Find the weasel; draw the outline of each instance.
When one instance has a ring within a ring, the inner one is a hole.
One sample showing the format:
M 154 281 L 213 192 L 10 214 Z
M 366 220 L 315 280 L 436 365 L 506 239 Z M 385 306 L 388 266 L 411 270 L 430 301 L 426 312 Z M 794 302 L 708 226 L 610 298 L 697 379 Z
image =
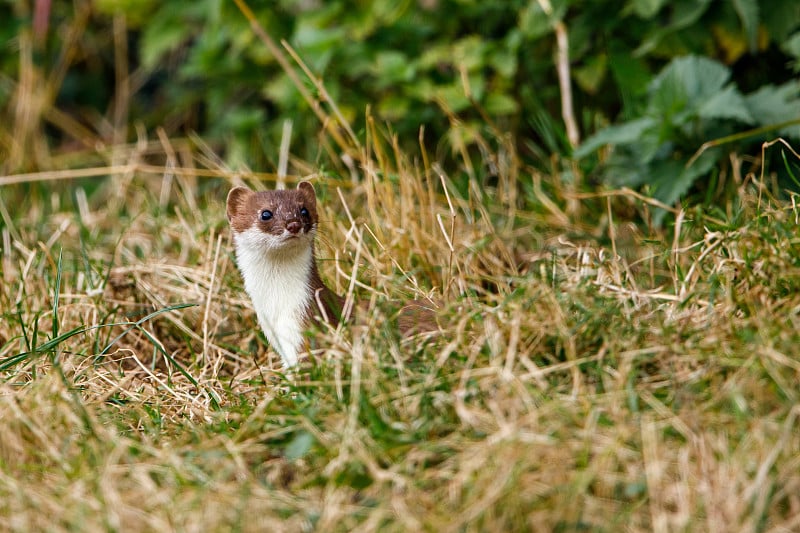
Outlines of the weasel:
M 309 182 L 301 182 L 296 189 L 255 192 L 243 187 L 235 187 L 229 193 L 227 199 L 227 215 L 233 235 L 237 264 L 244 281 L 244 286 L 253 304 L 259 324 L 270 344 L 280 356 L 285 368 L 296 367 L 304 349 L 304 332 L 310 324 L 321 320 L 337 326 L 341 317 L 343 299 L 327 287 L 319 277 L 314 250 L 314 241 L 318 223 L 315 191 Z

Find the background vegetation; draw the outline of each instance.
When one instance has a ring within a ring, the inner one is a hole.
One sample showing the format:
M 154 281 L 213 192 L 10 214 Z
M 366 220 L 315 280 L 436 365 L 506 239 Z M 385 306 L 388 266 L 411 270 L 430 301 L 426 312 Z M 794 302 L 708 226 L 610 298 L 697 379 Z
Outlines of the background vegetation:
M 800 528 L 800 446 L 796 384 L 800 375 L 800 258 L 797 139 L 800 135 L 800 4 L 776 0 L 583 2 L 434 0 L 395 2 L 74 0 L 68 1 L 0 2 L 0 528 L 11 530 L 278 530 L 791 531 Z M 338 331 L 314 331 L 314 356 L 293 376 L 284 376 L 256 325 L 233 261 L 223 203 L 231 183 L 265 187 L 302 178 L 313 180 L 321 201 L 320 269 L 331 287 L 362 303 L 353 323 Z M 393 324 L 402 299 L 434 295 L 443 331 L 433 338 L 399 339 Z
M 4 50 L 0 102 L 6 126 L 0 133 L 0 153 L 7 173 L 53 167 L 50 157 L 129 141 L 160 128 L 168 138 L 196 133 L 232 166 L 275 171 L 286 119 L 292 122 L 291 153 L 310 161 L 334 165 L 339 156 L 321 159 L 319 136 L 319 108 L 336 101 L 338 127 L 350 126 L 363 142 L 367 117 L 390 124 L 406 148 L 417 145 L 422 126 L 425 142 L 442 162 L 467 147 L 479 151 L 478 141 L 490 126 L 507 133 L 525 162 L 570 181 L 641 187 L 668 205 L 690 192 L 703 193 L 693 199 L 717 205 L 727 180 L 740 170 L 730 163 L 731 155 L 757 155 L 760 143 L 778 136 L 798 139 L 800 110 L 800 4 L 780 0 L 686 1 L 636 0 L 593 2 L 534 0 L 485 3 L 475 0 L 334 2 L 253 1 L 252 13 L 273 43 L 266 47 L 234 1 L 83 0 L 76 2 L 4 2 L 0 39 Z M 770 160 L 782 187 L 796 186 L 778 151 Z M 294 51 L 311 74 L 325 81 L 324 95 L 294 62 L 280 59 Z M 692 158 L 704 143 L 755 129 L 752 134 L 725 141 Z M 573 150 L 585 136 L 590 138 L 577 152 L 581 165 L 570 165 Z M 617 147 L 609 154 L 594 155 L 606 144 Z M 559 84 L 557 66 L 567 72 Z M 759 158 L 744 171 L 758 169 Z

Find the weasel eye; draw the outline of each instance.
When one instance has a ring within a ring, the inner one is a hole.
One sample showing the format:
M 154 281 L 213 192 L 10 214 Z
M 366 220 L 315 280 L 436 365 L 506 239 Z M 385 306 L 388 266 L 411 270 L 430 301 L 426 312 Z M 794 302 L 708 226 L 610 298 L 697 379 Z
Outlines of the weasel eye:
M 273 218 L 273 214 L 272 212 L 268 210 L 263 210 L 260 215 L 260 219 L 263 221 L 268 221 Z
M 308 217 L 309 216 L 309 212 L 307 208 L 305 207 L 301 207 L 300 211 L 300 215 L 304 217 Z

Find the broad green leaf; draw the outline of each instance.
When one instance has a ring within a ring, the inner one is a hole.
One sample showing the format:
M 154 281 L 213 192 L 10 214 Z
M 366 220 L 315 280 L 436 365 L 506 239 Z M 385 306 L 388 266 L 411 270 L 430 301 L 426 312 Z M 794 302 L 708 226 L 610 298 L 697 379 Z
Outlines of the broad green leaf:
M 604 79 L 607 72 L 608 59 L 606 54 L 599 54 L 589 58 L 585 65 L 574 70 L 573 74 L 578 84 L 582 89 L 591 94 L 595 93 Z
M 324 50 L 331 46 L 340 42 L 344 37 L 344 30 L 340 28 L 335 28 L 329 29 L 315 26 L 314 21 L 304 19 L 300 19 L 293 35 L 293 41 L 297 47 L 303 50 Z
M 615 186 L 628 186 L 635 187 L 652 181 L 649 170 L 651 163 L 658 164 L 670 156 L 674 150 L 673 142 L 663 140 L 661 129 L 657 126 L 646 130 L 635 141 L 616 145 L 609 158 L 607 164 L 613 171 L 613 175 L 607 173 L 605 177 L 606 181 Z
M 635 13 L 640 17 L 646 19 L 650 19 L 659 12 L 667 0 L 631 0 L 630 5 Z
M 139 27 L 149 21 L 149 17 L 152 13 L 156 4 L 156 0 L 94 0 L 93 5 L 98 12 L 110 16 L 122 14 L 126 15 L 128 26 L 135 27 Z
M 678 75 L 674 73 L 668 76 L 664 76 L 664 70 L 650 85 L 647 112 L 652 115 L 665 118 L 670 117 L 686 109 L 689 99 L 686 89 L 683 82 Z
M 754 122 L 753 118 L 748 110 L 747 104 L 744 98 L 734 85 L 729 85 L 721 91 L 716 93 L 708 100 L 700 106 L 699 112 L 699 116 L 706 119 L 734 119 L 750 125 Z
M 649 165 L 642 165 L 637 155 L 626 149 L 628 147 L 618 147 L 614 152 L 605 166 L 603 170 L 603 180 L 609 185 L 613 187 L 638 187 L 648 182 L 650 176 Z
M 655 162 L 650 168 L 651 174 L 648 181 L 653 187 L 652 196 L 670 206 L 687 193 L 697 179 L 709 173 L 724 154 L 722 150 L 712 149 L 707 151 L 696 160 L 691 166 L 687 167 L 685 159 L 672 159 Z M 653 222 L 657 227 L 662 224 L 666 211 L 657 208 L 653 213 Z
M 741 21 L 745 34 L 747 35 L 748 45 L 751 52 L 755 52 L 757 48 L 758 31 L 759 21 L 759 6 L 757 0 L 732 0 L 732 3 Z
M 323 27 L 320 21 L 321 17 L 299 17 L 292 39 L 295 47 L 312 70 L 319 73 L 326 69 L 333 57 L 335 47 L 346 37 L 345 29 L 341 27 Z
M 178 47 L 181 43 L 190 38 L 192 30 L 192 26 L 183 24 L 170 24 L 172 23 L 161 24 L 154 22 L 145 27 L 141 43 L 141 57 L 143 66 L 148 69 L 153 69 L 164 55 L 168 52 Z
M 800 30 L 794 34 L 781 45 L 781 49 L 786 53 L 794 57 L 796 61 L 795 70 L 796 72 L 798 68 L 797 62 L 800 62 Z
M 689 167 L 685 166 L 686 161 L 682 159 L 673 159 L 656 162 L 652 165 L 651 182 L 654 186 L 653 197 L 668 205 L 672 204 L 685 194 L 698 178 L 708 173 L 724 153 L 718 149 L 710 149 L 705 152 Z
M 409 100 L 406 98 L 395 96 L 388 96 L 381 99 L 378 103 L 377 108 L 377 112 L 381 118 L 388 120 L 396 120 L 400 119 L 408 113 L 409 105 Z
M 652 87 L 657 91 L 661 86 L 671 80 L 675 80 L 686 89 L 686 95 L 693 100 L 701 100 L 712 96 L 724 86 L 730 78 L 730 70 L 724 65 L 707 57 L 691 55 L 674 59 L 668 66 L 664 68 L 654 80 Z
M 796 31 L 800 17 L 800 2 L 792 0 L 760 0 L 760 16 L 761 22 L 765 30 L 771 41 L 779 44 L 784 42 L 788 38 L 791 33 Z
M 679 124 L 698 114 L 701 108 L 718 95 L 730 78 L 730 70 L 722 64 L 705 57 L 691 56 L 685 56 L 674 60 L 662 70 L 652 83 L 650 89 L 651 93 L 648 109 L 649 113 L 655 116 L 673 117 L 674 123 Z
M 284 108 L 290 109 L 296 105 L 300 98 L 299 93 L 296 87 L 286 75 L 279 75 L 267 80 L 261 91 L 263 96 L 277 103 Z
M 517 113 L 519 109 L 517 101 L 505 94 L 499 93 L 490 93 L 487 97 L 484 106 L 487 112 L 491 115 L 507 115 Z
M 617 86 L 622 94 L 625 109 L 631 109 L 634 105 L 635 99 L 646 93 L 648 85 L 652 78 L 652 75 L 645 61 L 639 58 L 634 57 L 628 53 L 613 52 L 610 56 L 609 61 L 609 67 Z
M 484 58 L 488 45 L 482 38 L 476 35 L 472 35 L 464 38 L 456 42 L 453 46 L 452 51 L 454 64 L 460 68 L 464 68 L 468 71 L 473 71 L 485 66 Z
M 429 96 L 431 100 L 444 104 L 445 108 L 455 113 L 462 111 L 470 106 L 471 103 L 465 94 L 463 86 L 459 81 L 447 85 L 437 86 L 433 89 L 433 93 Z
M 793 81 L 779 86 L 767 85 L 750 94 L 745 96 L 744 99 L 751 115 L 755 118 L 757 125 L 766 126 L 800 118 L 800 82 Z M 778 130 L 778 134 L 800 139 L 800 125 L 795 125 Z
M 644 117 L 638 119 L 603 129 L 586 139 L 583 144 L 576 149 L 574 155 L 577 158 L 585 157 L 599 148 L 609 144 L 613 145 L 629 143 L 633 143 L 643 135 L 646 130 L 653 128 L 658 125 L 652 117 Z
M 633 52 L 634 56 L 641 56 L 647 54 L 657 47 L 666 36 L 688 27 L 697 22 L 700 18 L 707 10 L 711 0 L 681 0 L 671 3 L 672 15 L 668 23 L 645 38 L 641 45 Z
M 497 47 L 487 56 L 487 61 L 498 74 L 505 78 L 512 79 L 517 70 L 517 53 L 504 47 Z
M 421 69 L 434 69 L 443 64 L 453 63 L 451 43 L 436 43 L 431 46 L 426 48 L 416 62 Z
M 555 22 L 562 20 L 565 16 L 570 3 L 569 0 L 554 0 L 550 2 L 553 11 L 549 15 L 542 10 L 541 3 L 537 0 L 529 0 L 528 5 L 520 11 L 519 18 L 519 27 L 524 36 L 530 39 L 535 39 L 541 37 L 550 33 L 553 29 Z
M 316 441 L 315 437 L 309 432 L 303 430 L 298 432 L 288 444 L 284 451 L 286 458 L 292 461 L 302 458 L 309 453 Z
M 414 77 L 415 71 L 413 63 L 409 61 L 408 57 L 401 52 L 395 51 L 384 51 L 377 54 L 371 68 L 373 74 L 378 81 L 376 87 L 383 87 L 390 86 L 395 84 L 409 81 Z
M 641 167 L 629 164 L 625 165 L 619 165 L 611 166 L 606 169 L 604 173 L 604 178 L 605 182 L 614 187 L 629 187 L 633 188 L 638 187 L 648 182 L 650 175 L 647 171 L 647 167 Z
M 548 34 L 552 31 L 553 27 L 549 18 L 541 8 L 540 4 L 535 0 L 531 0 L 525 8 L 520 12 L 519 19 L 519 27 L 524 36 L 530 39 L 535 39 Z

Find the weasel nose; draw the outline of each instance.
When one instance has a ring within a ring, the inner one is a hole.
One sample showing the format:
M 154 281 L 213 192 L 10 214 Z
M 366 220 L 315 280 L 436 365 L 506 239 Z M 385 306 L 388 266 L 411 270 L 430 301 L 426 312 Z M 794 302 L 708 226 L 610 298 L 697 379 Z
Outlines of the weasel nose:
M 301 230 L 303 226 L 301 222 L 299 221 L 294 220 L 287 223 L 286 228 L 290 233 L 295 234 L 299 233 Z

